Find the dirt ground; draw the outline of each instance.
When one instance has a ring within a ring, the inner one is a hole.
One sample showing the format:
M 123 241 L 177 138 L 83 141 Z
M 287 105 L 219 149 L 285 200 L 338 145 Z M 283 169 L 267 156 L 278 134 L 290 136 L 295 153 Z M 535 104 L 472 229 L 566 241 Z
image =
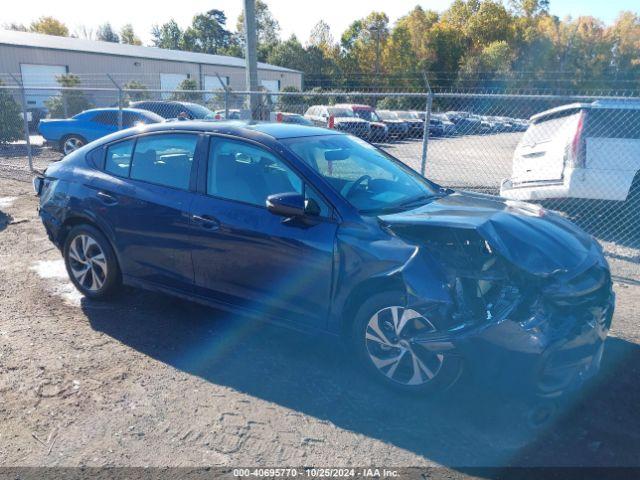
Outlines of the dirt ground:
M 157 294 L 128 289 L 112 303 L 90 302 L 79 296 L 67 279 L 59 252 L 52 247 L 38 218 L 30 183 L 0 178 L 0 466 L 271 466 L 304 465 L 327 466 L 413 466 L 446 465 L 461 471 L 470 466 L 557 465 L 640 466 L 640 282 L 635 278 L 619 278 L 616 284 L 618 303 L 598 382 L 567 405 L 567 410 L 545 429 L 535 430 L 527 426 L 527 409 L 511 398 L 491 396 L 491 385 L 477 386 L 467 381 L 435 400 L 400 396 L 362 378 L 344 353 L 327 340 L 297 334 Z

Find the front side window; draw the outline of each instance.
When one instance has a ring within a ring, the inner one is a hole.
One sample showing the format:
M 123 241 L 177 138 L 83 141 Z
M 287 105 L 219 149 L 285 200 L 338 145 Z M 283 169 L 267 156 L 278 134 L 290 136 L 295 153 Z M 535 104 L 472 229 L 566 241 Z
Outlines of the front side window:
M 301 178 L 282 161 L 269 152 L 261 148 L 241 141 L 213 138 L 211 142 L 208 164 L 207 183 L 207 193 L 214 196 L 264 207 L 268 196 L 274 194 L 295 192 L 305 195 L 305 203 L 309 214 L 324 217 L 330 216 L 330 207 L 313 188 L 305 184 Z
M 128 140 L 109 146 L 107 150 L 104 170 L 119 177 L 128 177 L 131 160 L 135 143 L 135 140 Z
M 110 126 L 116 126 L 118 122 L 118 113 L 115 111 L 103 111 L 105 112 L 100 112 L 95 115 L 92 120 L 94 122 Z
M 265 150 L 247 143 L 239 141 L 213 138 L 211 143 L 208 166 L 207 193 L 219 197 L 257 205 L 264 206 L 268 195 L 291 192 L 303 193 L 302 180 L 282 162 L 273 155 Z
M 420 202 L 425 202 L 440 191 L 436 187 L 413 171 L 375 147 L 354 137 L 345 135 L 328 135 L 324 136 L 304 137 L 283 140 L 292 152 L 313 168 L 350 203 L 362 213 L 376 213 L 386 211 L 406 209 Z
M 165 186 L 187 190 L 189 186 L 190 177 L 197 143 L 199 136 L 192 134 L 163 134 L 146 136 L 138 139 L 131 166 L 130 178 Z

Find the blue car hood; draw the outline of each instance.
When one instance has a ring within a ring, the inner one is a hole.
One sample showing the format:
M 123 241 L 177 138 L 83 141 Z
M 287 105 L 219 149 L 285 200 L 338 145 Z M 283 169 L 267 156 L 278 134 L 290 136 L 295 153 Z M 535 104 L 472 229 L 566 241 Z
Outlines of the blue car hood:
M 430 229 L 459 229 L 474 230 L 496 252 L 512 264 L 531 274 L 544 277 L 571 271 L 584 265 L 592 255 L 601 255 L 599 247 L 592 238 L 572 223 L 559 215 L 532 204 L 507 200 L 494 196 L 472 193 L 456 192 L 436 199 L 427 204 L 405 212 L 380 216 L 380 220 L 392 230 L 397 226 L 399 231 L 414 227 L 419 228 L 420 236 L 428 243 Z

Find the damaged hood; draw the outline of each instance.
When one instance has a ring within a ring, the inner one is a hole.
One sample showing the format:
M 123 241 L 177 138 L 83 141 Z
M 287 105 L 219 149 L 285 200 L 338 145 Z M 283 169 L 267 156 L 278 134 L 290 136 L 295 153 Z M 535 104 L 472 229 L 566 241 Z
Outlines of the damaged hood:
M 380 220 L 392 230 L 402 236 L 402 231 L 412 231 L 412 238 L 424 238 L 426 243 L 429 239 L 430 230 L 457 229 L 474 230 L 496 252 L 513 265 L 536 276 L 546 276 L 568 272 L 580 267 L 597 248 L 592 238 L 572 223 L 558 215 L 535 205 L 507 200 L 494 196 L 472 193 L 456 192 L 445 196 L 437 197 L 426 205 L 404 212 L 379 216 Z

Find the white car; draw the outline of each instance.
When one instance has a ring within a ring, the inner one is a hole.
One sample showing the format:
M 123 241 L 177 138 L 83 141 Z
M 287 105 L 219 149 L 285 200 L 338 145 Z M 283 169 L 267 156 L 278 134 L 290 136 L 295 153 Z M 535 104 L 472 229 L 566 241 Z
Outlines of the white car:
M 561 106 L 532 116 L 529 127 L 515 150 L 511 178 L 502 181 L 500 196 L 516 200 L 564 199 L 569 198 L 626 201 L 633 197 L 634 206 L 640 198 L 640 107 L 640 101 L 625 100 L 621 101 L 598 101 L 591 103 L 577 103 Z

